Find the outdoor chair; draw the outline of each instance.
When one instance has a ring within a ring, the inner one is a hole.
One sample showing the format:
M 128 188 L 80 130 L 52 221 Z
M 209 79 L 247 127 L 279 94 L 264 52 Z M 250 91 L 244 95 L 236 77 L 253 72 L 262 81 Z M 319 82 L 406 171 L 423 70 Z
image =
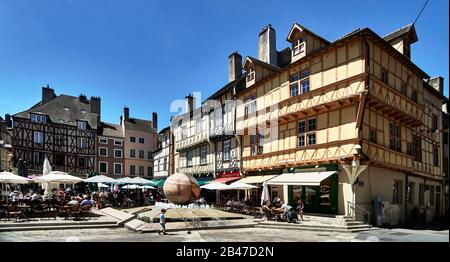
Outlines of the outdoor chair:
M 91 205 L 84 205 L 86 206 L 81 206 L 80 208 L 80 212 L 81 216 L 85 216 L 85 215 L 90 218 L 93 216 L 92 207 Z
M 23 211 L 17 207 L 12 205 L 8 205 L 6 209 L 6 217 L 9 221 L 10 218 L 15 218 L 16 220 L 16 221 L 21 217 L 23 216 Z
M 70 206 L 69 210 L 68 208 L 69 216 L 70 217 L 71 217 L 75 220 L 77 220 L 79 217 L 81 213 L 80 206 L 78 205 L 73 205 L 75 206 Z
M 71 207 L 69 206 L 57 206 L 57 212 L 58 216 L 64 217 L 64 219 L 68 219 L 69 217 L 69 212 Z

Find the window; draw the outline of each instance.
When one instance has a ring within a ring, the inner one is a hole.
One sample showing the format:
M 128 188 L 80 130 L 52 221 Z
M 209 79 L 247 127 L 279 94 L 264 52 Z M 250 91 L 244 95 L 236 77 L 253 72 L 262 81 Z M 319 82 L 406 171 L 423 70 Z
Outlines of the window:
M 188 150 L 187 153 L 187 166 L 190 167 L 191 167 L 193 163 L 192 159 L 193 161 L 193 150 Z
M 148 158 L 149 160 L 153 159 L 153 155 L 151 151 L 148 151 Z
M 299 85 L 298 81 L 300 80 L 300 75 L 298 74 L 294 74 L 296 75 L 291 76 L 291 81 L 290 79 L 291 85 L 290 83 L 291 97 L 292 97 L 296 96 L 300 94 L 299 91 Z
M 411 94 L 411 98 L 413 101 L 417 103 L 417 91 L 416 90 L 412 90 Z
M 109 164 L 106 162 L 99 162 L 99 172 L 102 173 L 107 173 L 107 168 L 108 170 L 107 166 Z
M 305 121 L 303 120 L 301 121 L 299 121 L 298 124 L 298 133 L 304 133 L 306 132 L 306 128 Z
M 430 199 L 429 201 L 431 206 L 434 206 L 435 202 L 435 188 L 434 186 L 430 186 Z
M 301 91 L 301 94 L 303 94 L 310 91 L 310 86 L 309 77 L 310 73 L 309 70 L 305 70 L 301 72 L 293 75 L 292 75 L 290 79 L 290 83 L 291 97 L 293 97 L 299 95 Z M 300 89 L 301 86 L 301 90 Z
M 139 138 L 139 143 L 144 144 L 145 143 L 145 139 L 143 138 Z
M 61 154 L 58 154 L 54 155 L 55 162 L 55 166 L 64 166 L 65 164 L 65 156 Z
M 145 171 L 145 167 L 143 166 L 139 166 L 139 176 L 144 176 Z
M 207 146 L 202 146 L 200 149 L 200 164 L 206 164 L 207 162 Z
M 135 143 L 136 141 L 136 137 L 132 136 L 129 137 L 130 142 Z
M 40 152 L 34 152 L 33 155 L 33 160 L 34 164 L 43 164 L 44 160 L 44 153 Z
M 393 185 L 393 194 L 392 203 L 395 204 L 401 204 L 402 202 L 402 182 L 401 180 L 394 180 Z
M 79 157 L 78 160 L 78 167 L 81 168 L 85 168 L 86 166 L 86 159 L 83 157 Z
M 302 136 L 298 136 L 298 147 L 304 147 L 305 145 L 305 138 L 304 133 Z
M 316 134 L 314 133 L 309 133 L 308 135 L 307 133 L 308 141 L 308 145 L 312 145 L 316 144 Z
M 400 93 L 406 96 L 407 94 L 407 84 L 404 82 L 402 82 L 400 88 Z
M 308 119 L 308 131 L 312 131 L 316 129 L 316 118 L 311 118 L 313 119 Z
M 222 111 L 221 108 L 217 108 L 214 112 L 214 116 L 215 124 L 216 127 L 221 127 L 223 123 Z
M 293 51 L 293 55 L 295 56 L 304 52 L 305 50 L 305 43 L 303 38 L 298 38 L 293 44 L 293 48 L 292 46 Z
M 130 149 L 130 156 L 131 158 L 135 158 L 136 156 L 136 150 L 134 149 Z
M 107 144 L 108 143 L 108 139 L 102 138 L 100 138 L 99 141 L 100 144 Z
M 381 81 L 387 84 L 388 82 L 388 73 L 386 69 L 382 68 L 381 71 L 380 77 Z
M 59 146 L 63 146 L 65 144 L 65 140 L 64 135 L 55 134 L 54 141 L 55 139 L 55 145 Z
M 87 138 L 79 138 L 79 148 L 82 149 L 87 148 Z
M 369 138 L 371 142 L 376 143 L 377 141 L 377 132 L 376 128 L 372 128 L 374 127 L 370 128 L 369 133 Z
M 411 182 L 408 183 L 407 196 L 408 204 L 414 204 L 414 199 L 415 187 L 415 183 Z
M 255 72 L 253 68 L 251 66 L 248 70 L 247 78 L 247 82 L 249 82 L 255 79 Z
M 264 138 L 265 138 L 263 134 L 259 133 L 258 140 L 258 145 L 257 150 L 258 154 L 263 154 L 263 152 Z
M 117 174 L 122 174 L 122 164 L 120 163 L 114 163 L 114 173 Z
M 202 120 L 203 119 L 199 118 L 197 119 L 196 120 L 196 125 L 195 123 L 196 128 L 196 132 L 197 134 L 201 134 L 202 132 Z M 163 139 L 166 140 L 166 139 L 167 138 Z
M 401 136 L 400 127 L 398 124 L 391 122 L 389 126 L 390 142 L 390 147 L 391 149 L 396 151 L 401 152 Z
M 114 145 L 118 146 L 122 146 L 123 145 L 122 141 L 118 140 L 114 140 Z
M 117 158 L 122 158 L 122 150 L 120 149 L 114 149 L 114 157 Z
M 437 146 L 433 146 L 433 165 L 435 166 L 439 166 L 439 155 L 438 153 L 439 151 Z
M 150 177 L 153 177 L 153 171 L 152 167 L 147 167 L 147 170 L 148 174 L 146 174 Z
M 31 114 L 30 117 L 32 122 L 39 123 L 46 123 L 47 117 L 47 116 L 36 114 Z
M 249 115 L 251 115 L 256 112 L 256 95 L 251 95 L 245 99 L 244 106 L 244 115 L 246 119 Z
M 182 120 L 179 120 L 177 123 L 177 127 L 181 127 L 182 123 Z
M 136 174 L 136 166 L 134 165 L 130 165 L 130 174 L 131 176 L 135 176 Z
M 423 206 L 424 204 L 424 194 L 425 190 L 424 188 L 424 184 L 419 184 L 419 206 Z
M 44 139 L 43 132 L 38 131 L 34 131 L 33 134 L 33 140 L 35 144 L 42 144 L 44 143 Z
M 163 170 L 166 171 L 167 171 L 167 158 L 168 157 L 164 158 L 163 166 Z
M 87 123 L 84 121 L 77 121 L 77 128 L 81 130 L 86 130 Z
M 223 161 L 229 161 L 230 159 L 231 142 L 231 140 L 224 140 L 223 143 Z
M 422 161 L 422 153 L 421 142 L 421 138 L 419 135 L 415 134 L 413 134 L 412 139 L 411 151 L 411 155 L 414 156 L 414 160 L 420 162 Z
M 108 153 L 107 150 L 108 149 L 104 147 L 100 147 L 99 150 L 99 156 L 107 157 Z
M 257 150 L 258 138 L 256 135 L 250 135 L 250 141 L 251 151 L 251 155 L 255 155 L 257 154 Z
M 139 157 L 140 159 L 144 159 L 145 158 L 145 154 L 144 150 L 139 150 Z
M 431 126 L 432 132 L 436 132 L 438 129 L 438 116 L 436 114 L 432 114 L 432 128 Z

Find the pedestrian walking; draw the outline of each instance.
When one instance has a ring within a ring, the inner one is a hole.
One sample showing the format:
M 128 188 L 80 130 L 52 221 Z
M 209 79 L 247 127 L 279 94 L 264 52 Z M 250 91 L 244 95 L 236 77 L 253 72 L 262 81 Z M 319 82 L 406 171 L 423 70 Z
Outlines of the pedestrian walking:
M 164 234 L 162 235 L 167 235 L 167 233 L 165 231 L 165 226 L 166 222 L 165 217 L 166 210 L 165 209 L 161 209 L 160 218 L 160 222 L 159 220 L 160 226 L 160 230 L 158 232 L 159 235 Z

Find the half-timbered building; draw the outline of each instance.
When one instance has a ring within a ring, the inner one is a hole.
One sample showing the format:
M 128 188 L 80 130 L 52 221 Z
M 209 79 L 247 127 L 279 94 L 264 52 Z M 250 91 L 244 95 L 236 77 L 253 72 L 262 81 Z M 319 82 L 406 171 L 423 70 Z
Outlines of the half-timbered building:
M 306 212 L 344 214 L 354 209 L 373 211 L 373 201 L 378 197 L 390 205 L 393 219 L 402 222 L 430 214 L 441 215 L 442 181 L 440 136 L 435 132 L 440 129 L 442 95 L 428 83 L 430 77 L 411 61 L 411 45 L 418 40 L 413 24 L 382 37 L 368 28 L 358 29 L 332 42 L 321 37 L 299 24 L 294 23 L 287 37 L 293 48 L 277 52 L 276 47 L 275 31 L 270 25 L 262 30 L 259 36 L 258 58 L 246 57 L 244 67 L 247 73 L 245 90 L 236 97 L 243 103 L 238 106 L 236 116 L 237 131 L 242 137 L 242 170 L 246 176 L 280 175 L 267 181 L 271 197 L 279 197 L 292 204 L 303 198 Z M 290 57 L 284 59 L 282 53 L 290 52 Z
M 97 127 L 100 122 L 100 117 L 101 101 L 99 97 L 93 97 L 89 100 L 83 94 L 78 97 L 61 94 L 56 96 L 53 89 L 48 87 L 42 87 L 42 100 L 27 110 L 13 115 L 13 142 L 14 162 L 15 166 L 22 165 L 26 166 L 30 172 L 34 172 L 38 173 L 42 172 L 42 166 L 46 156 L 49 160 L 53 169 L 82 175 L 95 170 L 96 158 L 96 137 Z

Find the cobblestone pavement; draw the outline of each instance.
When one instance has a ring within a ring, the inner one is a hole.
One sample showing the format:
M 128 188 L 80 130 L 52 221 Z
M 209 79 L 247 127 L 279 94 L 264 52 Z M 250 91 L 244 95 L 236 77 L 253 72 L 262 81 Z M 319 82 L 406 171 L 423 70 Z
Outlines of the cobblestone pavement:
M 424 230 L 396 229 L 374 229 L 366 232 L 356 233 L 318 232 L 298 230 L 280 229 L 248 228 L 194 231 L 189 234 L 186 232 L 172 232 L 168 235 L 164 236 L 160 236 L 155 233 L 149 233 L 141 234 L 130 231 L 124 228 L 114 228 L 112 229 L 95 229 L 61 230 L 9 232 L 0 232 L 0 241 L 29 241 L 44 242 L 48 241 L 57 242 L 95 242 L 99 241 L 118 242 L 202 242 L 234 242 L 238 241 L 249 242 L 260 242 L 271 241 L 282 242 L 287 241 L 310 242 L 362 242 L 366 241 L 373 242 L 418 242 L 422 241 L 439 242 L 449 242 L 449 230 L 444 230 L 440 231 Z

